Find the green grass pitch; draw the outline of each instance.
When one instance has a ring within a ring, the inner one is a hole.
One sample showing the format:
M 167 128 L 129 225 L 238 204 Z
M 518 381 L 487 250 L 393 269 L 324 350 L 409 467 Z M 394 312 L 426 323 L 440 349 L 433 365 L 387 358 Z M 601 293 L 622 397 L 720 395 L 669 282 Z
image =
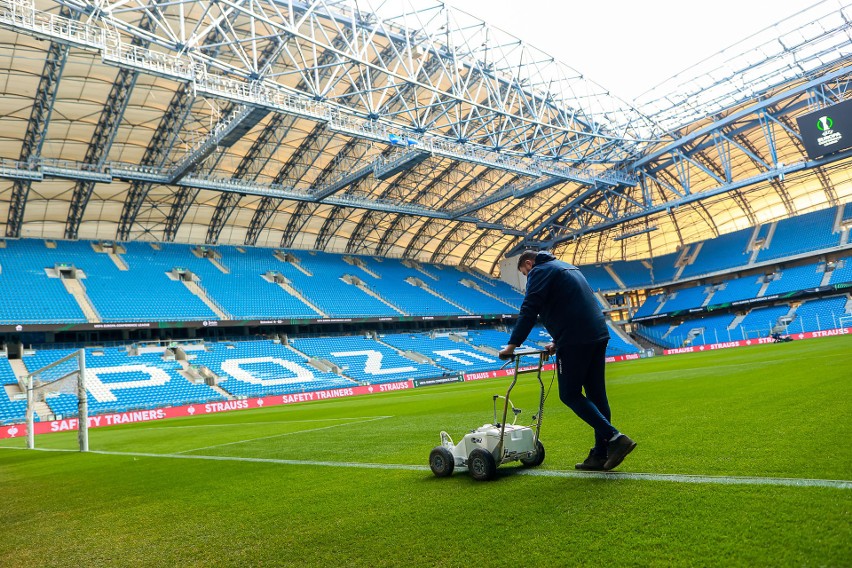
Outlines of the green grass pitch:
M 110 453 L 0 449 L 0 566 L 560 566 L 852 566 L 852 488 L 838 487 L 696 483 L 602 474 L 582 478 L 569 474 L 591 445 L 591 430 L 560 403 L 555 383 L 546 404 L 542 434 L 547 453 L 545 463 L 528 476 L 515 464 L 502 465 L 494 482 L 475 482 L 463 471 L 439 480 L 424 467 L 442 429 L 458 440 L 467 431 L 492 420 L 491 395 L 506 391 L 507 378 L 343 399 L 90 430 L 90 449 Z M 608 387 L 615 425 L 638 441 L 638 446 L 617 471 L 700 476 L 852 480 L 852 337 L 840 337 L 609 364 Z M 536 406 L 533 376 L 521 377 L 512 401 L 526 411 Z M 48 449 L 74 449 L 75 432 L 38 436 L 37 446 Z M 24 448 L 22 438 L 1 442 L 8 448 Z M 357 463 L 416 467 L 362 467 Z

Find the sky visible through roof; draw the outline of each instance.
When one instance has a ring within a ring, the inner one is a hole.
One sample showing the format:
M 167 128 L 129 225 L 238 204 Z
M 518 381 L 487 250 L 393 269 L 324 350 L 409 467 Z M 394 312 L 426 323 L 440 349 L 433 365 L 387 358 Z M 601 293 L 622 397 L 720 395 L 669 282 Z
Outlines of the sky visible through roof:
M 770 3 L 747 0 L 718 0 L 696 3 L 672 0 L 612 1 L 530 0 L 524 3 L 513 0 L 450 0 L 449 4 L 513 35 L 548 53 L 610 91 L 614 95 L 630 102 L 667 79 L 724 49 L 816 3 L 808 0 L 776 0 Z

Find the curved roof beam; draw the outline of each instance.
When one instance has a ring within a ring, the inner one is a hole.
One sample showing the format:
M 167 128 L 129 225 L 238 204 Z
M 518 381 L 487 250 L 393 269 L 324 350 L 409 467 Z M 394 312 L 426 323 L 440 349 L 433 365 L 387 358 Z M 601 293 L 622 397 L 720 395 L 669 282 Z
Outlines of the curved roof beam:
M 69 47 L 63 43 L 51 42 L 48 49 L 38 86 L 37 86 L 18 162 L 25 167 L 31 159 L 40 157 L 50 121 L 51 114 L 55 105 L 58 87 L 68 55 Z M 6 237 L 19 238 L 28 196 L 32 180 L 16 179 L 13 183 L 5 233 Z M 59 15 L 70 20 L 75 18 L 67 7 L 61 5 Z

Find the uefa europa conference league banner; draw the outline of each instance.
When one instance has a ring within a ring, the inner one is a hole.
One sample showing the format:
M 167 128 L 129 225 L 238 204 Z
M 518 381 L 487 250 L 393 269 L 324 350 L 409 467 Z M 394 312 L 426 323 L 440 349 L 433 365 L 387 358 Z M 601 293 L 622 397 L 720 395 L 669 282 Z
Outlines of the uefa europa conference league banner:
M 797 118 L 800 134 L 808 156 L 811 160 L 852 147 L 852 99 L 845 101 L 802 116 Z

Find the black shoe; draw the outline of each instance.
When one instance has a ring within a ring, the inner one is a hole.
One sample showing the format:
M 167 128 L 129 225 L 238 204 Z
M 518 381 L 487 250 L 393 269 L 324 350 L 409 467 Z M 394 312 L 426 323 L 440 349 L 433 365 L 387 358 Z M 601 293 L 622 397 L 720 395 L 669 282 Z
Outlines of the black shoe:
M 626 456 L 636 447 L 637 443 L 626 435 L 622 434 L 613 441 L 609 442 L 608 458 L 603 466 L 603 470 L 607 471 L 611 470 L 620 465 Z
M 604 465 L 607 460 L 606 456 L 597 456 L 592 449 L 584 462 L 575 464 L 575 469 L 590 471 L 604 471 Z

